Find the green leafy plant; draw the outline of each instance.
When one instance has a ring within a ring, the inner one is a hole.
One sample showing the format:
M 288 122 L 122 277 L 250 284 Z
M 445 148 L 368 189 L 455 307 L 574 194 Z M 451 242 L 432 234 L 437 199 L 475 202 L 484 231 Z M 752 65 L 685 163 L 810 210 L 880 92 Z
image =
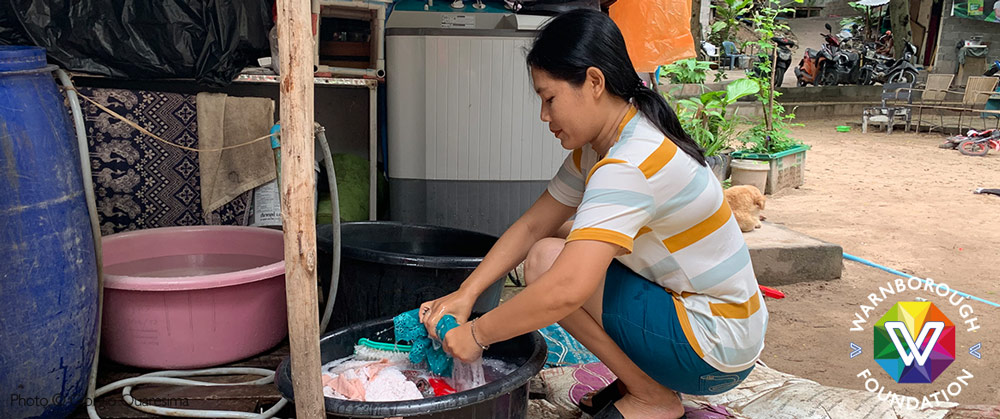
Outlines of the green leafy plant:
M 858 13 L 859 15 L 849 17 L 845 17 L 840 20 L 840 27 L 853 27 L 854 25 L 858 25 L 858 27 L 865 28 L 866 20 L 870 8 L 867 6 L 861 5 L 856 2 L 848 2 L 848 5 Z M 855 33 L 854 36 L 859 39 L 863 36 L 861 33 Z
M 705 61 L 699 61 L 693 58 L 681 60 L 661 67 L 661 72 L 669 79 L 672 84 L 703 84 L 706 79 L 706 74 L 712 63 Z
M 753 6 L 753 0 L 716 0 L 710 7 L 714 9 L 716 21 L 711 24 L 709 38 L 712 43 L 720 47 L 720 49 L 723 41 L 731 41 L 738 27 L 740 18 L 751 10 Z
M 778 33 L 789 29 L 787 25 L 781 23 L 776 19 L 779 15 L 790 12 L 790 8 L 782 8 L 777 0 L 766 0 L 766 5 L 757 9 L 751 18 L 755 32 L 758 36 L 757 40 L 747 43 L 755 46 L 762 54 L 763 59 L 755 63 L 759 71 L 751 73 L 750 79 L 759 86 L 757 98 L 763 109 L 763 118 L 743 134 L 744 150 L 759 153 L 773 153 L 786 150 L 801 143 L 788 137 L 794 114 L 787 111 L 778 101 L 781 94 L 774 89 L 775 64 L 771 58 L 776 47 L 771 39 Z M 801 4 L 803 0 L 795 0 Z
M 729 147 L 731 141 L 737 137 L 736 131 L 742 119 L 735 115 L 727 115 L 727 107 L 741 98 L 759 92 L 759 87 L 757 83 L 748 79 L 739 79 L 728 84 L 725 91 L 713 91 L 704 93 L 698 96 L 674 101 L 677 114 L 685 131 L 704 149 L 706 156 L 712 156 Z
M 723 42 L 728 41 L 732 41 L 736 43 L 734 39 L 741 19 L 753 9 L 753 0 L 714 0 L 710 7 L 714 10 L 715 20 L 709 27 L 709 41 L 718 48 L 720 55 L 724 52 Z M 727 78 L 723 66 L 720 65 L 715 75 L 715 82 L 719 82 Z
M 789 127 L 802 124 L 796 124 L 782 123 L 768 131 L 763 124 L 758 124 L 753 126 L 745 132 L 742 139 L 743 143 L 741 151 L 753 153 L 767 154 L 776 153 L 793 148 L 803 144 L 799 141 L 788 136 L 790 132 Z

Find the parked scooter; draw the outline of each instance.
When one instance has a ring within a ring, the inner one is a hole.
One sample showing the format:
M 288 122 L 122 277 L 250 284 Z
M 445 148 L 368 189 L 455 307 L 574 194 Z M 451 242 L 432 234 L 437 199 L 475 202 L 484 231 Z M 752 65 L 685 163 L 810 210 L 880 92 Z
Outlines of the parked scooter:
M 855 23 L 852 28 L 844 28 L 837 36 L 839 41 L 839 47 L 833 51 L 833 55 L 837 77 L 836 78 L 836 84 L 858 84 L 860 77 L 862 56 L 858 51 L 853 33 L 858 31 L 858 27 Z M 827 23 L 826 28 L 832 32 L 832 28 Z
M 785 37 L 772 37 L 771 39 L 777 46 L 776 51 L 777 57 L 774 63 L 775 74 L 774 83 L 775 87 L 781 87 L 785 74 L 791 63 L 791 47 L 795 47 L 795 42 Z M 756 78 L 768 78 L 770 74 L 770 69 L 761 69 L 755 65 L 747 72 Z M 768 60 L 768 56 L 762 53 L 757 56 L 758 62 L 764 62 Z M 773 52 L 770 57 L 775 57 Z
M 795 71 L 798 86 L 805 86 L 809 84 L 818 85 L 830 85 L 835 84 L 836 72 L 834 67 L 833 54 L 835 50 L 839 49 L 840 42 L 838 38 L 834 36 L 830 33 L 822 34 L 826 43 L 821 49 L 817 51 L 807 48 L 803 57 Z M 826 27 L 830 30 L 830 26 L 827 23 Z
M 865 59 L 859 75 L 859 84 L 890 83 L 915 83 L 918 71 L 916 67 L 911 63 L 917 51 L 916 46 L 908 42 L 901 59 L 894 59 L 877 54 L 875 48 L 871 45 L 866 46 L 864 51 Z

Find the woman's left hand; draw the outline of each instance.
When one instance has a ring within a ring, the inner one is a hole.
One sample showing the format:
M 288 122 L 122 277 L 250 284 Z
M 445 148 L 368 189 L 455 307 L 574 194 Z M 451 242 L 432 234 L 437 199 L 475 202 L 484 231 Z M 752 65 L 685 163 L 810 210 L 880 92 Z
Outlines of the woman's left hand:
M 456 359 L 465 363 L 469 363 L 482 357 L 483 351 L 481 347 L 476 343 L 472 335 L 471 322 L 466 322 L 451 330 L 446 333 L 442 345 L 445 351 Z

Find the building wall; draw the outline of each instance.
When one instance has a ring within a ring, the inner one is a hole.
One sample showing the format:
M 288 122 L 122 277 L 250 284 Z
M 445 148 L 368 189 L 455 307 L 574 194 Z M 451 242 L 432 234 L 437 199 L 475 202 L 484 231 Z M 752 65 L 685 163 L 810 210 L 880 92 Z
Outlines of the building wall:
M 982 36 L 982 41 L 990 46 L 990 52 L 987 57 L 990 62 L 1000 56 L 1000 23 L 995 23 L 955 17 L 951 17 L 951 11 L 954 0 L 946 0 L 942 14 L 941 28 L 933 70 L 934 73 L 957 73 L 958 50 L 955 46 L 961 40 L 968 39 L 972 36 Z
M 815 0 L 813 5 L 818 6 L 822 6 L 823 8 L 820 15 L 824 17 L 834 16 L 841 17 L 858 15 L 858 12 L 848 5 L 848 1 L 842 0 Z M 805 4 L 809 4 L 809 0 L 805 0 Z

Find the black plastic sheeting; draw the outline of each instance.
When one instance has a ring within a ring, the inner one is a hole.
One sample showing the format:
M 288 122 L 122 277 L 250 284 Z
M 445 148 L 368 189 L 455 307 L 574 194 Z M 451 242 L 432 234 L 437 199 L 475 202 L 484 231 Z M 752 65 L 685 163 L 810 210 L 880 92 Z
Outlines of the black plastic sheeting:
M 554 15 L 579 8 L 586 8 L 596 10 L 601 10 L 602 1 L 598 0 L 505 0 L 506 7 L 518 13 L 529 14 Z M 608 3 L 614 3 L 613 0 Z
M 41 46 L 47 49 L 51 61 L 69 70 L 130 79 L 179 78 L 193 78 L 200 84 L 222 86 L 229 84 L 242 69 L 260 57 L 269 55 L 268 33 L 273 25 L 271 11 L 274 0 L 42 0 L 0 0 L 0 44 Z

